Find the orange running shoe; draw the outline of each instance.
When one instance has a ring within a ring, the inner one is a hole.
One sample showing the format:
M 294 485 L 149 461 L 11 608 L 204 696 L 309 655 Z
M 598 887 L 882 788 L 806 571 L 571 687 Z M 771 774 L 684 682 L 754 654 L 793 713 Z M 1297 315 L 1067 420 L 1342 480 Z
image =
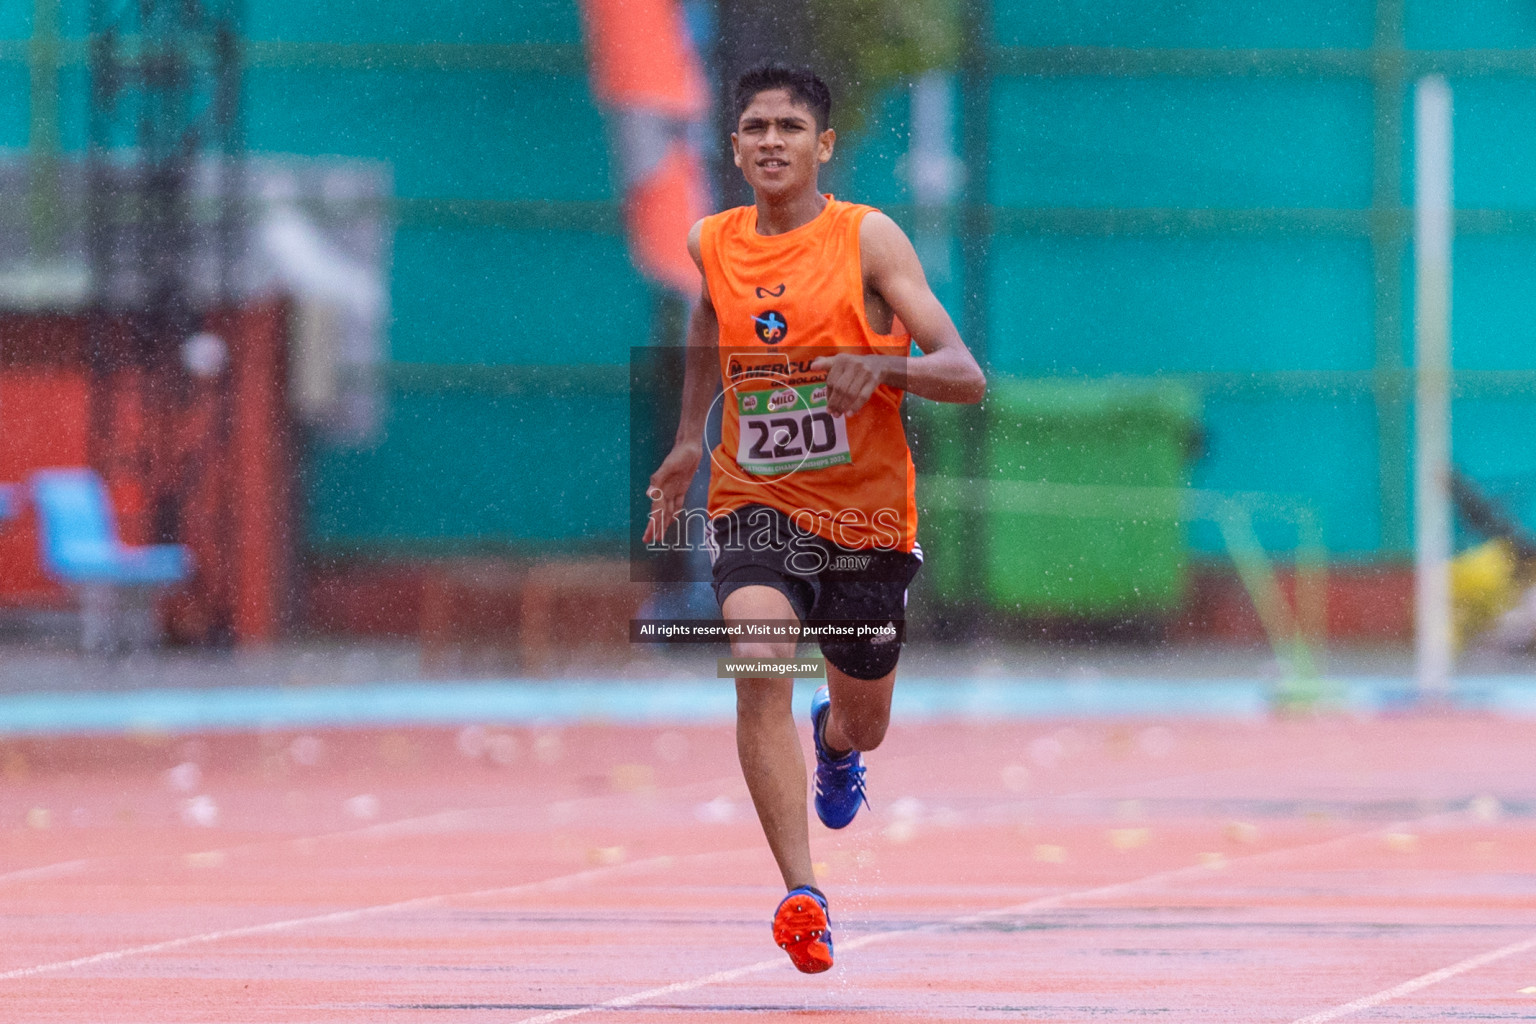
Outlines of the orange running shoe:
M 773 919 L 774 942 L 787 952 L 794 966 L 803 973 L 821 973 L 833 967 L 833 943 L 826 899 L 820 892 L 807 885 L 790 891 L 778 906 Z

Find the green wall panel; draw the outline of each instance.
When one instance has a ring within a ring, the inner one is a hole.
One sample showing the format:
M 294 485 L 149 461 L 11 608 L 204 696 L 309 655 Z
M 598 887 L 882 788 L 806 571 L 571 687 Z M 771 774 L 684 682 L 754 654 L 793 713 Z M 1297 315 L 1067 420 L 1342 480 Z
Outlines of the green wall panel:
M 1371 45 L 1375 5 L 1369 0 L 1295 0 L 1289 3 L 1236 3 L 1229 0 L 1187 0 L 1177 3 L 1128 3 L 1123 0 L 993 0 L 995 33 L 998 44 L 1020 46 L 1189 47 L 1362 47 Z
M 87 101 L 89 86 L 88 72 L 84 66 L 66 66 L 60 72 L 59 128 L 60 144 L 64 152 L 81 153 L 88 148 L 88 108 Z
M 607 199 L 612 192 L 603 123 L 582 77 L 475 71 L 363 71 L 256 69 L 247 75 L 247 139 L 255 151 L 342 155 L 386 160 L 393 166 L 396 195 L 446 198 L 589 200 Z
M 1452 323 L 1453 367 L 1466 370 L 1503 370 L 1536 369 L 1536 237 L 1472 237 L 1462 236 L 1456 240 L 1453 266 Z
M 1536 80 L 1496 79 L 1453 79 L 1454 190 L 1458 207 L 1536 209 Z
M 1326 544 L 1332 554 L 1369 555 L 1380 546 L 1379 497 L 1376 464 L 1375 412 L 1369 400 L 1334 396 L 1266 400 L 1235 396 L 1207 395 L 1204 406 L 1206 456 L 1195 467 L 1194 485 L 1215 490 L 1260 492 L 1302 499 L 1310 504 L 1321 519 Z M 1270 514 L 1254 519 L 1261 542 L 1276 552 L 1296 549 L 1297 535 L 1293 525 Z M 1216 526 L 1203 523 L 1192 526 L 1191 540 L 1196 549 L 1215 554 L 1226 550 Z
M 497 2 L 467 2 L 425 3 L 414 0 L 327 0 L 319 5 L 309 0 L 247 0 L 246 28 L 252 38 L 266 40 L 415 43 L 429 41 L 455 43 L 579 43 L 580 23 L 577 5 L 571 0 L 501 0 Z
M 905 85 L 884 92 L 865 124 L 840 136 L 834 157 L 822 174 L 822 185 L 841 199 L 875 206 L 892 216 L 915 243 L 930 284 L 955 321 L 960 321 L 963 300 L 960 276 L 961 255 L 955 232 L 960 218 L 954 214 L 927 229 L 929 234 L 920 233 L 911 204 L 914 200 L 907 173 L 907 154 L 910 143 L 910 92 Z M 954 126 L 958 136 L 959 121 L 959 89 L 955 90 Z
M 1015 77 L 996 80 L 993 87 L 991 201 L 1004 206 L 1251 207 L 1367 207 L 1371 196 L 1371 91 L 1366 82 L 1236 79 Z
M 392 356 L 396 361 L 457 364 L 558 363 L 624 363 L 632 345 L 646 344 L 650 336 L 651 292 L 630 265 L 622 237 L 572 232 L 532 232 L 485 228 L 403 229 L 396 232 L 394 250 Z
M 1452 364 L 1460 370 L 1536 370 L 1536 238 L 1483 238 L 1463 236 L 1457 239 L 1452 272 Z
M 842 199 L 883 207 L 911 202 L 910 191 L 905 173 L 905 159 L 910 141 L 908 122 L 909 103 L 906 88 L 891 89 L 882 95 L 863 124 L 855 131 L 841 129 L 833 158 L 822 172 L 823 191 L 832 190 Z M 834 128 L 838 124 L 834 109 Z
M 990 240 L 988 346 L 993 368 L 1014 374 L 1083 376 L 1218 372 L 1256 373 L 1249 391 L 1206 393 L 1207 453 L 1196 468 L 1199 486 L 1301 494 L 1317 504 L 1335 551 L 1381 553 L 1377 412 L 1360 380 L 1340 393 L 1274 394 L 1272 371 L 1367 371 L 1376 363 L 1375 264 L 1367 236 L 1266 233 L 1250 218 L 1242 234 L 1162 235 L 1100 225 L 1098 210 L 1368 210 L 1373 196 L 1374 84 L 1364 76 L 1200 75 L 1187 68 L 1148 77 L 1064 75 L 999 77 L 992 86 L 987 204 L 1000 208 L 1005 233 Z M 387 163 L 400 197 L 468 201 L 450 210 L 412 205 L 392 244 L 392 359 L 451 368 L 404 373 L 389 398 L 386 436 L 370 450 L 319 450 L 309 471 L 313 537 L 320 542 L 414 545 L 436 539 L 520 543 L 622 537 L 628 499 L 624 399 L 485 394 L 496 374 L 474 377 L 472 366 L 622 362 L 651 336 L 654 294 L 630 266 L 618 225 L 538 231 L 499 226 L 497 202 L 611 202 L 615 197 L 606 129 L 583 73 L 402 69 L 392 50 L 376 69 L 345 68 L 264 63 L 246 73 L 246 138 L 252 152 L 350 156 Z M 1112 0 L 993 0 L 993 42 L 1006 47 L 1369 48 L 1378 5 L 1370 0 L 1302 0 L 1289 4 L 1204 0 L 1136 5 Z M 252 40 L 352 44 L 580 45 L 582 29 L 576 0 L 427 4 L 390 0 L 246 0 L 245 25 Z M 1468 219 L 1455 249 L 1454 360 L 1461 370 L 1536 370 L 1536 235 L 1517 218 L 1504 228 Z M 1536 77 L 1512 73 L 1455 79 L 1457 204 L 1475 210 L 1536 211 Z M 841 197 L 884 207 L 913 230 L 906 171 L 908 92 L 891 88 L 856 132 L 848 124 L 824 183 Z M 1518 511 L 1536 521 L 1536 399 L 1484 397 L 1456 402 L 1456 459 L 1471 472 L 1533 495 Z M 1536 49 L 1536 0 L 1406 0 L 1406 45 L 1421 50 Z M 27 144 L 30 94 L 26 64 L 0 63 L 0 148 Z M 61 70 L 60 140 L 73 153 L 85 147 L 85 69 Z M 926 250 L 934 267 L 947 251 L 951 277 L 934 283 L 953 311 L 962 293 L 958 243 L 938 231 Z M 1009 209 L 1078 208 L 1081 234 L 1021 231 L 1034 221 Z M 1401 108 L 1402 203 L 1412 199 L 1412 90 Z M 28 37 L 32 2 L 0 3 L 0 40 Z M 1412 247 L 1400 276 L 1402 351 L 1412 361 Z M 61 31 L 76 39 L 85 32 L 86 0 L 61 0 Z M 1283 526 L 1260 523 L 1265 542 L 1283 548 L 1295 541 Z M 1220 551 L 1215 533 L 1196 527 L 1197 548 Z M 1364 219 L 1333 218 L 1331 232 L 1364 228 Z M 295 52 L 269 47 L 262 61 L 284 61 Z
M 32 30 L 32 4 L 11 0 L 11 2 L 0 4 L 0 39 L 25 39 L 30 37 Z
M 1405 0 L 1404 18 L 1407 46 L 1417 49 L 1468 49 L 1536 47 L 1536 6 L 1526 0 Z
M 62 35 L 78 37 L 87 35 L 89 31 L 89 10 L 90 0 L 60 0 L 60 31 Z M 236 0 L 237 3 L 242 2 L 246 3 L 261 2 L 261 0 Z
M 1456 370 L 1485 371 L 1536 370 L 1536 247 L 1536 236 L 1520 234 L 1502 235 L 1471 235 L 1462 233 L 1454 240 L 1452 277 L 1452 364 Z M 1405 249 L 1401 278 L 1402 364 L 1410 367 L 1415 363 L 1414 310 L 1414 254 L 1411 242 Z
M 0 147 L 21 149 L 27 145 L 29 136 L 30 86 L 28 70 L 24 65 L 10 64 L 0 64 Z
M 440 540 L 473 544 L 528 543 L 573 538 L 620 542 L 626 529 L 629 477 L 627 460 L 628 400 L 622 395 L 600 398 L 563 398 L 537 395 L 421 394 L 394 393 L 384 439 L 369 451 L 321 451 L 309 470 L 309 537 L 318 543 L 405 543 Z
M 1453 411 L 1453 448 L 1457 465 L 1509 511 L 1522 518 L 1528 528 L 1536 529 L 1536 395 L 1514 398 L 1463 399 L 1456 402 Z
M 995 239 L 991 283 L 990 355 L 992 367 L 1011 373 L 1089 375 L 1124 373 L 1361 369 L 1371 366 L 1372 259 L 1366 241 L 1323 239 L 1077 238 L 1048 236 Z

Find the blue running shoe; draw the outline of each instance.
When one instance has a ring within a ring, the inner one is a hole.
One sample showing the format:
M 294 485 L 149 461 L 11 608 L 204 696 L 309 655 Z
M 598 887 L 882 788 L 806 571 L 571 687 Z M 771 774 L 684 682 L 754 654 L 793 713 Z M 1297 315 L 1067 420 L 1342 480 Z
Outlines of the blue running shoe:
M 817 763 L 814 779 L 814 804 L 819 819 L 829 828 L 842 829 L 852 822 L 861 804 L 868 805 L 864 784 L 865 771 L 859 751 L 852 751 L 836 760 L 829 756 L 822 739 L 823 720 L 830 708 L 830 698 L 826 686 L 816 691 L 811 704 L 811 716 Z
M 803 973 L 820 973 L 833 967 L 833 946 L 828 908 L 824 896 L 810 887 L 800 887 L 789 892 L 776 910 L 772 925 L 775 944 L 787 952 L 796 968 Z

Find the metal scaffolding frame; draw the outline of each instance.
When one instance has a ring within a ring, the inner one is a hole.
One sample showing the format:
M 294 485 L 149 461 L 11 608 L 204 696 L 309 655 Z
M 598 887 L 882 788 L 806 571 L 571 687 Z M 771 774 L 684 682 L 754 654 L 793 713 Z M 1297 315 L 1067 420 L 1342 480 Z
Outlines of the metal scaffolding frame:
M 241 211 L 240 49 L 239 0 L 90 0 L 88 49 L 89 91 L 86 233 L 91 286 L 87 354 L 90 377 L 90 461 L 109 476 L 131 477 L 141 486 L 155 542 L 184 542 L 184 517 L 192 493 L 229 443 L 231 412 L 228 347 L 234 338 L 205 339 L 201 361 L 188 343 L 202 331 L 219 332 L 219 317 L 233 309 Z M 202 639 L 227 639 L 230 623 L 213 621 Z M 126 431 L 124 409 L 130 405 L 136 427 Z M 221 508 L 229 502 L 227 486 L 214 499 Z M 224 608 L 228 602 L 214 599 L 209 607 Z

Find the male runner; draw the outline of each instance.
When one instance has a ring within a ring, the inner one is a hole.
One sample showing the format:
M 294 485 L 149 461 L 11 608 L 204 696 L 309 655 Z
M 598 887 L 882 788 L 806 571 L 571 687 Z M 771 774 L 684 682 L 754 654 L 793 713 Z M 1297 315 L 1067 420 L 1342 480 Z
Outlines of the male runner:
M 818 190 L 818 170 L 833 153 L 829 89 L 810 71 L 765 64 L 743 74 L 735 87 L 734 158 L 755 195 L 755 204 L 706 217 L 691 230 L 688 245 L 705 278 L 703 292 L 691 316 L 681 418 L 674 446 L 650 481 L 652 509 L 644 540 L 659 540 L 678 513 L 699 461 L 717 372 L 724 378 L 722 442 L 713 452 L 708 512 L 713 582 L 726 622 L 859 620 L 878 625 L 903 623 L 906 588 L 919 566 L 912 466 L 899 411 L 903 391 L 933 400 L 974 403 L 984 396 L 985 378 L 926 280 L 912 245 L 896 223 L 876 210 L 832 199 Z M 799 970 L 812 974 L 832 967 L 833 947 L 826 898 L 814 885 L 807 826 L 805 763 L 791 712 L 792 679 L 737 678 L 737 748 L 747 786 L 789 893 L 775 910 L 773 936 Z M 886 730 L 900 642 L 878 636 L 821 640 L 828 681 L 812 701 L 812 727 L 817 758 L 815 805 L 823 824 L 838 829 L 850 823 L 864 799 L 862 753 L 878 747 Z M 736 658 L 793 658 L 795 643 L 739 640 L 731 648 Z M 908 358 L 914 340 L 924 355 Z

